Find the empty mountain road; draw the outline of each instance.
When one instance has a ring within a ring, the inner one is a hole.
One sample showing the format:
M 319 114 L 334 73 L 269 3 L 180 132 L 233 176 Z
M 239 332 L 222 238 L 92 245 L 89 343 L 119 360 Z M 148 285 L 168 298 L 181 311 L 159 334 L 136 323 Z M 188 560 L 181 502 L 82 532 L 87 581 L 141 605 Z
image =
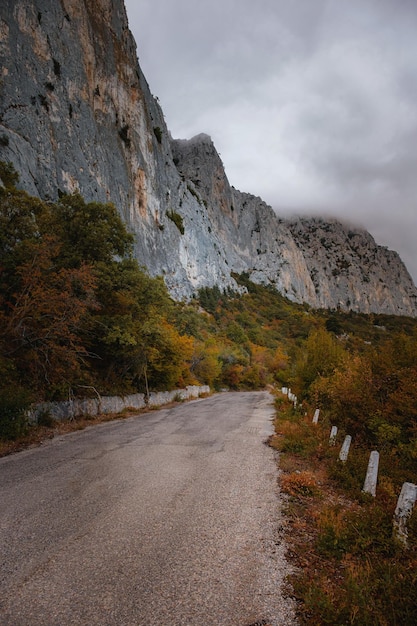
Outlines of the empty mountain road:
M 0 625 L 9 626 L 248 626 L 257 622 L 274 626 L 295 624 L 291 601 L 282 597 L 281 583 L 288 570 L 279 533 L 280 508 L 274 452 L 263 443 L 272 430 L 272 397 L 266 392 L 225 393 L 118 421 L 104 423 L 54 439 L 35 448 L 0 459 Z

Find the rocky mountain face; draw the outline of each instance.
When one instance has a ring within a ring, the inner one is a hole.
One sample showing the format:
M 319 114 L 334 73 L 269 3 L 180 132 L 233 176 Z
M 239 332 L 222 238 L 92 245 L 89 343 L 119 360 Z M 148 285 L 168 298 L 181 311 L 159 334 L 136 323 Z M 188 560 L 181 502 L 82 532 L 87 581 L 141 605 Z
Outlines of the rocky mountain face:
M 302 250 L 316 294 L 316 307 L 321 308 L 338 308 L 366 312 L 373 312 L 415 315 L 416 299 L 416 290 L 412 280 L 398 254 L 384 247 L 378 246 L 370 234 L 363 230 L 342 224 L 338 221 L 315 218 L 290 221 L 288 226 L 297 244 Z
M 369 234 L 334 221 L 315 219 L 283 220 L 258 197 L 240 192 L 229 185 L 222 162 L 210 138 L 203 134 L 188 140 L 171 140 L 160 105 L 151 93 L 137 61 L 136 45 L 129 30 L 123 0 L 3 0 L 0 7 L 0 160 L 12 162 L 19 173 L 21 187 L 40 198 L 55 200 L 63 193 L 79 191 L 87 201 L 113 202 L 136 237 L 135 255 L 152 275 L 163 275 L 169 290 L 176 299 L 188 298 L 201 286 L 237 287 L 231 273 L 249 272 L 253 281 L 270 284 L 293 301 L 309 303 L 314 307 L 351 309 L 357 311 L 417 315 L 417 291 L 405 267 L 396 253 L 378 246 Z

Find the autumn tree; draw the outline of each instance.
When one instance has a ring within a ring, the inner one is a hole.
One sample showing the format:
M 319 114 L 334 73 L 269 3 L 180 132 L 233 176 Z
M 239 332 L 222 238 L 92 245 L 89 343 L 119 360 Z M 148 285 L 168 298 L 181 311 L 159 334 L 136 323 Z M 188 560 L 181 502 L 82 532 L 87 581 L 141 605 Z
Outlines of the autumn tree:
M 173 303 L 162 280 L 151 278 L 140 268 L 132 255 L 134 237 L 127 230 L 113 205 L 85 202 L 79 194 L 63 196 L 58 203 L 44 203 L 15 188 L 16 179 L 8 167 L 3 174 L 0 167 L 0 176 L 9 183 L 0 190 L 0 322 L 0 371 L 8 374 L 11 380 L 23 380 L 41 397 L 62 393 L 64 388 L 92 382 L 107 391 L 128 391 L 170 387 L 193 380 L 188 368 L 193 349 L 191 340 L 176 330 L 172 317 Z
M 3 384 L 20 382 L 33 389 L 37 395 L 42 395 L 41 389 L 47 387 L 52 390 L 80 375 L 82 360 L 87 354 L 80 334 L 87 310 L 96 306 L 94 294 L 95 280 L 91 268 L 83 262 L 76 268 L 65 267 L 61 260 L 62 243 L 52 227 L 52 209 L 50 205 L 19 191 L 10 183 L 6 188 L 0 189 L 0 344 L 2 368 L 9 374 L 2 380 Z
M 64 195 L 54 207 L 53 214 L 53 229 L 59 234 L 59 238 L 62 243 L 61 256 L 62 263 L 68 267 L 75 267 L 83 263 L 110 263 L 118 259 L 123 259 L 131 256 L 134 238 L 122 221 L 114 205 L 110 203 L 87 202 L 78 194 Z
M 172 388 L 181 381 L 188 380 L 186 363 L 191 359 L 192 342 L 178 331 L 170 320 L 173 303 L 162 280 L 150 277 L 138 267 L 137 263 L 132 257 L 120 261 L 97 265 L 99 285 L 97 295 L 101 307 L 91 315 L 88 342 L 90 352 L 97 356 L 97 367 L 106 383 L 114 388 L 123 384 L 133 390 L 148 391 L 152 389 Z
M 4 359 L 13 360 L 21 379 L 26 381 L 39 392 L 43 388 L 58 389 L 69 384 L 81 375 L 81 364 L 87 353 L 82 341 L 81 330 L 87 310 L 95 306 L 95 281 L 90 268 L 84 265 L 76 269 L 56 268 L 56 260 L 59 255 L 59 244 L 52 236 L 45 236 L 41 241 L 32 245 L 27 244 L 26 254 L 29 258 L 15 268 L 16 282 L 16 289 L 8 292 L 7 301 L 3 295 L 0 309 L 2 354 Z
M 345 431 L 370 445 L 377 446 L 379 450 L 402 452 L 414 456 L 413 450 L 417 448 L 417 354 L 415 337 L 408 337 L 401 334 L 390 336 L 378 344 L 372 345 L 354 353 L 344 360 L 326 376 L 317 378 L 310 387 L 310 395 L 314 397 L 334 424 L 341 426 Z
M 322 328 L 310 332 L 306 342 L 302 357 L 298 365 L 299 386 L 305 391 L 318 377 L 325 377 L 332 373 L 343 360 L 345 353 L 341 344 L 333 335 Z
M 222 346 L 216 341 L 214 337 L 210 336 L 203 341 L 199 340 L 194 340 L 193 351 L 191 363 L 191 372 L 197 379 L 201 383 L 206 384 L 214 388 L 219 384 L 222 367 L 220 359 Z

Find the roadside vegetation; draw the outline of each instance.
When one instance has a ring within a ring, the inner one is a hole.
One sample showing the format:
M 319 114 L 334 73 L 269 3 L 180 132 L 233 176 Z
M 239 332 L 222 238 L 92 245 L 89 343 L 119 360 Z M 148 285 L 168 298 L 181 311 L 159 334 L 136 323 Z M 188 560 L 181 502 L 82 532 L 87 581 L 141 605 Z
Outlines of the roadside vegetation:
M 44 202 L 17 189 L 18 175 L 9 164 L 0 163 L 0 260 L 0 440 L 19 439 L 27 434 L 26 410 L 32 403 L 88 396 L 139 393 L 180 388 L 190 384 L 208 384 L 214 389 L 256 389 L 279 381 L 279 372 L 287 367 L 289 358 L 281 338 L 280 322 L 275 321 L 279 309 L 288 309 L 289 328 L 293 325 L 289 305 L 282 298 L 277 301 L 275 311 L 268 309 L 268 295 L 248 296 L 248 306 L 233 293 L 223 294 L 216 288 L 204 290 L 189 304 L 173 302 L 162 279 L 150 277 L 133 257 L 133 240 L 112 204 L 88 203 L 79 195 L 62 195 L 58 202 Z
M 282 393 L 276 396 L 276 432 L 270 444 L 280 452 L 281 488 L 286 495 L 286 532 L 290 548 L 289 556 L 296 568 L 290 581 L 299 605 L 299 622 L 311 624 L 349 624 L 383 626 L 415 624 L 417 584 L 417 509 L 407 523 L 408 534 L 406 547 L 393 532 L 393 516 L 403 482 L 417 483 L 417 348 L 415 324 L 406 320 L 387 318 L 383 326 L 378 319 L 376 334 L 372 336 L 375 319 L 370 318 L 366 328 L 362 319 L 355 330 L 351 325 L 349 336 L 328 334 L 323 330 L 313 332 L 307 340 L 302 358 L 295 369 L 292 383 L 303 403 L 295 408 Z M 362 492 L 369 456 L 372 449 L 380 452 L 380 462 L 376 498 Z M 338 457 L 345 434 L 353 436 L 348 460 L 343 464 Z M 335 445 L 330 445 L 329 434 L 335 424 L 339 430 Z M 313 424 L 312 417 L 316 407 L 320 407 L 319 424 Z M 352 322 L 352 318 L 336 315 L 338 323 Z
M 313 624 L 401 625 L 415 623 L 417 568 L 417 514 L 409 521 L 408 549 L 398 544 L 392 534 L 392 517 L 403 481 L 417 483 L 417 320 L 411 318 L 311 310 L 308 306 L 291 303 L 270 287 L 253 284 L 249 275 L 234 276 L 247 293 L 223 292 L 217 287 L 202 289 L 189 304 L 172 301 L 161 278 L 151 278 L 133 257 L 133 239 L 111 204 L 87 203 L 78 195 L 63 195 L 58 202 L 43 202 L 17 189 L 17 175 L 9 165 L 0 162 L 0 276 L 0 442 L 21 442 L 47 436 L 59 427 L 44 415 L 38 428 L 28 426 L 25 415 L 30 404 L 47 400 L 66 400 L 70 396 L 107 395 L 175 389 L 190 384 L 208 384 L 214 389 L 249 390 L 288 387 L 299 397 L 296 409 L 277 391 L 276 433 L 270 444 L 280 451 L 281 487 L 288 495 L 287 512 L 289 553 L 298 567 L 290 582 L 299 601 L 300 620 Z M 361 493 L 370 450 L 380 451 L 380 468 L 376 499 Z M 345 465 L 338 460 L 338 452 L 345 433 L 353 437 L 351 452 Z M 328 445 L 331 425 L 339 426 L 336 446 Z M 310 422 L 316 407 L 321 410 L 318 426 Z

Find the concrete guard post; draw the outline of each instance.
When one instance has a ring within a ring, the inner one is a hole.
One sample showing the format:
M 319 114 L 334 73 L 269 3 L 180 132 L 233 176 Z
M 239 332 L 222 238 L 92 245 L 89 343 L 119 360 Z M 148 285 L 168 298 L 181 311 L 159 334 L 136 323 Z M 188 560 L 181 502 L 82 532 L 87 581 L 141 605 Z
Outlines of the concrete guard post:
M 317 408 L 315 411 L 312 422 L 315 424 L 319 423 L 318 422 L 320 411 L 321 410 Z
M 336 426 L 332 426 L 329 439 L 329 445 L 334 446 L 336 442 L 337 433 L 338 431 L 338 427 Z
M 288 397 L 289 401 L 293 403 L 294 408 L 296 408 L 297 404 L 297 396 L 291 392 L 288 395 Z
M 407 525 L 407 521 L 411 516 L 417 497 L 417 485 L 412 483 L 404 482 L 402 487 L 395 511 L 393 521 L 393 526 L 394 534 L 398 540 L 402 543 L 404 547 L 407 547 L 408 534 Z
M 339 460 L 345 463 L 347 460 L 351 443 L 352 438 L 350 435 L 346 435 L 340 452 L 339 455 Z
M 370 455 L 366 476 L 362 492 L 372 495 L 374 498 L 376 495 L 376 487 L 378 474 L 379 458 L 379 453 L 376 451 L 372 451 Z

